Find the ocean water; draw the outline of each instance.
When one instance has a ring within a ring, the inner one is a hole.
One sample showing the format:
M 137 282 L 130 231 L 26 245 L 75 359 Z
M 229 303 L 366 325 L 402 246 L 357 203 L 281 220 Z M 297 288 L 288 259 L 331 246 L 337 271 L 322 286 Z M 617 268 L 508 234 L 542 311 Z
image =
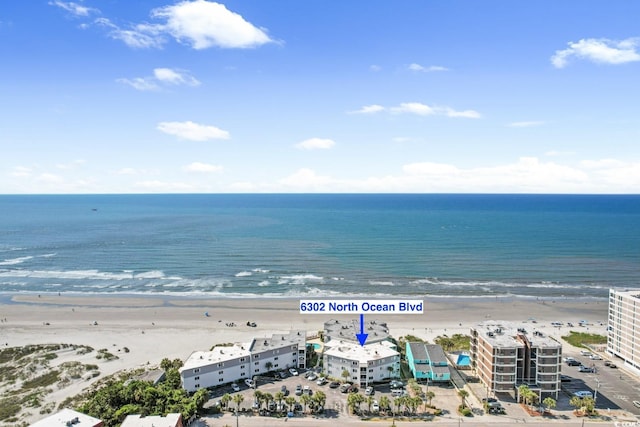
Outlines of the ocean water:
M 640 288 L 640 196 L 542 195 L 272 195 L 154 195 L 0 196 L 0 292 L 59 292 L 119 294 L 165 294 L 195 296 L 337 297 L 350 295 L 409 296 L 484 296 L 605 297 L 610 287 Z

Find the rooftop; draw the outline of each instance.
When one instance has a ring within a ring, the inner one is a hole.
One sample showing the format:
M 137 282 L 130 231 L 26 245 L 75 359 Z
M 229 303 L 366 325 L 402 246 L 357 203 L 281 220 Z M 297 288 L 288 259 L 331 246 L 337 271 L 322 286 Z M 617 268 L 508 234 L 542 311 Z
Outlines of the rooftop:
M 259 338 L 254 339 L 249 348 L 250 352 L 260 353 L 266 350 L 292 345 L 304 345 L 306 340 L 306 331 L 296 330 L 285 334 L 275 334 L 268 338 L 261 339 Z
M 165 416 L 152 416 L 130 415 L 127 416 L 121 425 L 121 427 L 170 427 L 183 426 L 182 421 L 181 414 L 177 413 L 172 413 Z
M 556 348 L 561 347 L 561 344 L 536 329 L 530 330 L 526 328 L 531 328 L 532 324 L 490 320 L 478 324 L 473 329 L 494 347 L 511 348 L 517 348 L 524 347 L 523 339 L 525 339 L 530 343 L 531 347 L 546 348 Z
M 192 353 L 184 363 L 183 367 L 180 370 L 182 371 L 225 361 L 243 357 L 249 357 L 250 353 L 248 349 L 250 344 L 236 344 L 232 346 L 224 347 L 215 347 L 210 351 L 196 351 Z
M 70 409 L 62 409 L 62 410 L 31 425 L 30 427 L 65 427 L 69 426 L 78 427 L 93 427 L 102 426 L 103 424 L 102 420 L 84 414 Z
M 360 333 L 360 321 L 354 319 L 345 321 L 332 319 L 324 323 L 325 341 L 334 340 L 350 341 L 355 343 L 359 343 L 356 334 Z M 390 337 L 388 327 L 386 322 L 382 322 L 375 320 L 371 320 L 364 323 L 364 333 L 368 334 L 367 342 L 373 343 L 386 340 Z
M 371 361 L 394 356 L 398 356 L 399 354 L 392 346 L 390 343 L 382 342 L 367 344 L 365 346 L 349 341 L 344 341 L 338 342 L 332 341 L 333 345 L 324 350 L 324 354 L 330 356 L 338 357 L 351 360 L 356 360 L 363 364 L 365 364 Z

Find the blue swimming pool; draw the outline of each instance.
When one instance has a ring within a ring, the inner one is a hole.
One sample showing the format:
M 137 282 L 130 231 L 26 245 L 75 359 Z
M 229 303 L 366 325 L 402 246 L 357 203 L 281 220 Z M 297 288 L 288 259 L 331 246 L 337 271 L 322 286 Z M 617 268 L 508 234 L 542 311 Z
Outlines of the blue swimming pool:
M 457 360 L 456 364 L 459 366 L 469 366 L 471 365 L 470 356 L 466 354 L 459 354 Z

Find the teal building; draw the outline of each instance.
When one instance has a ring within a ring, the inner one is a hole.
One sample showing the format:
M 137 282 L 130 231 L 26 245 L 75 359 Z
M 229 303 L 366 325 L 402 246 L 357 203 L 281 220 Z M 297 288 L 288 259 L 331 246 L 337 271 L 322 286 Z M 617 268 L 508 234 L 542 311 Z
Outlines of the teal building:
M 441 346 L 433 344 L 428 344 L 420 342 L 406 342 L 406 356 L 408 364 L 413 376 L 417 380 L 429 380 L 435 382 L 448 382 L 451 378 L 448 364 L 446 356 Z

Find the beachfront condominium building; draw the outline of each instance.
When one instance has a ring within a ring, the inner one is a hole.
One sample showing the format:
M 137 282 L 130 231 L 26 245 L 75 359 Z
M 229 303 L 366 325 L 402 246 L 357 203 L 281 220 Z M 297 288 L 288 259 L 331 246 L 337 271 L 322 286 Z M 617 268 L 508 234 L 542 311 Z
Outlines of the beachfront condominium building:
M 343 320 L 332 319 L 324 323 L 324 333 L 323 342 L 329 342 L 332 340 L 336 342 L 342 341 L 347 342 L 359 343 L 356 334 L 360 333 L 360 320 L 354 319 L 345 321 Z M 369 320 L 363 323 L 363 331 L 368 335 L 366 343 L 370 344 L 390 340 L 389 330 L 386 323 L 375 320 Z
M 306 331 L 292 331 L 287 334 L 274 334 L 271 338 L 259 339 L 254 339 L 249 343 L 230 346 L 216 346 L 210 351 L 194 351 L 185 362 L 180 371 L 183 387 L 187 392 L 193 392 L 203 388 L 210 388 L 244 379 L 253 379 L 269 372 L 294 367 L 303 369 L 306 365 Z
M 472 364 L 480 380 L 485 386 L 488 393 L 514 392 L 521 385 L 527 385 L 542 397 L 552 395 L 557 398 L 561 383 L 561 361 L 562 347 L 560 343 L 538 331 L 527 332 L 526 324 L 518 325 L 507 322 L 487 321 L 479 324 L 471 329 L 471 354 Z
M 607 352 L 622 359 L 626 367 L 640 375 L 640 291 L 624 291 L 611 289 L 609 295 L 608 326 Z
M 382 341 L 364 345 L 350 341 L 331 340 L 327 343 L 323 352 L 323 361 L 324 373 L 331 378 L 348 380 L 363 387 L 392 378 L 398 378 L 400 371 L 400 355 L 392 342 Z

